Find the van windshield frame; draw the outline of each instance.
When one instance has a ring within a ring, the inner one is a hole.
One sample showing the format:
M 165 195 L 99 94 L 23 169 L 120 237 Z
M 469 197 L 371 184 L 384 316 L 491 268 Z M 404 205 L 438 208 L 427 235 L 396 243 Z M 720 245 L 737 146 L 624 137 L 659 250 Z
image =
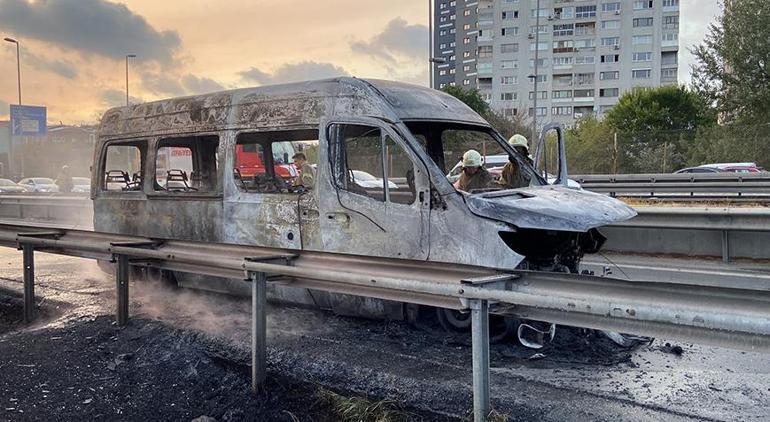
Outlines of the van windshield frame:
M 505 154 L 514 159 L 518 165 L 529 177 L 531 181 L 531 186 L 541 186 L 549 184 L 538 173 L 528 158 L 522 155 L 512 148 L 504 138 L 495 130 L 488 126 L 446 121 L 421 121 L 403 121 L 407 128 L 416 141 L 444 175 L 448 175 L 453 168 L 461 159 L 463 153 L 468 149 L 475 149 L 484 156 L 489 156 Z M 464 140 L 460 139 L 454 141 L 457 151 L 447 150 L 445 131 L 452 131 L 462 137 L 474 137 L 476 141 L 468 139 Z M 478 143 L 479 138 L 485 142 Z

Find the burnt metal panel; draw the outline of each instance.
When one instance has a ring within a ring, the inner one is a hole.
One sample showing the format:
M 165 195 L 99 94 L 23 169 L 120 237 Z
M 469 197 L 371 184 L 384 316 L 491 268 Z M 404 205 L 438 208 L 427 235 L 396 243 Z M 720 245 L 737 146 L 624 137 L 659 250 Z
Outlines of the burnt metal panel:
M 468 207 L 476 215 L 508 223 L 520 228 L 583 232 L 590 229 L 630 219 L 637 214 L 634 210 L 618 200 L 600 194 L 558 186 L 542 186 L 467 196 Z

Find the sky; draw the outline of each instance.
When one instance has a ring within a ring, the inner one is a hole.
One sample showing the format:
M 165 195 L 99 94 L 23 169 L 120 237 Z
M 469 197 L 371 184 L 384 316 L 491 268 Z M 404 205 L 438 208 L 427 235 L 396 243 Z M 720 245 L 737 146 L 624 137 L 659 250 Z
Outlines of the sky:
M 132 102 L 137 102 L 226 89 L 345 75 L 395 80 L 428 85 L 428 2 L 416 0 L 122 0 L 0 0 L 0 37 L 13 37 L 21 42 L 22 102 L 29 105 L 47 105 L 49 123 L 93 124 L 107 108 L 125 104 L 125 54 L 136 54 L 129 66 L 129 89 Z M 687 49 L 703 40 L 709 24 L 720 11 L 717 0 L 681 0 L 680 55 L 680 83 L 689 83 L 689 70 L 693 60 Z M 13 44 L 3 42 L 0 46 L 0 119 L 8 119 L 8 104 L 17 103 L 16 50 Z

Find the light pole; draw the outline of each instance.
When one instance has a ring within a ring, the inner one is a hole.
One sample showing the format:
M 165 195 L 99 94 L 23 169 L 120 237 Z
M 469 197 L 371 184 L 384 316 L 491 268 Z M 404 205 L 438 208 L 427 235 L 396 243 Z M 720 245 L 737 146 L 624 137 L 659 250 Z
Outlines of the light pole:
M 434 68 L 433 55 L 433 7 L 432 9 L 433 0 L 428 0 L 429 22 L 429 78 L 429 85 L 432 90 L 434 87 L 434 76 L 433 72 Z
M 3 40 L 16 45 L 17 59 L 17 72 L 18 94 L 18 105 L 22 106 L 21 80 L 20 69 L 20 43 L 15 39 L 7 37 Z M 15 172 L 16 162 L 14 154 L 15 153 L 14 142 L 14 137 L 12 136 L 9 143 L 9 149 L 8 153 L 9 159 L 9 167 L 8 171 L 11 176 L 16 176 Z M 21 173 L 23 176 L 23 156 L 22 158 L 20 168 Z M 13 135 L 13 127 L 11 133 Z
M 17 71 L 18 93 L 18 105 L 22 105 L 21 83 L 20 66 L 20 44 L 17 40 L 12 38 L 7 37 L 3 40 L 16 45 L 17 59 Z
M 129 106 L 129 58 L 136 58 L 136 54 L 129 54 L 125 56 L 125 62 L 126 74 L 125 72 L 126 80 L 126 106 Z
M 538 107 L 538 82 L 539 48 L 539 38 L 540 30 L 539 32 L 540 16 L 540 9 L 541 1 L 537 0 L 536 22 L 535 45 L 534 74 L 534 92 L 533 115 L 533 142 L 537 142 L 537 117 Z
M 428 0 L 429 12 L 429 70 L 430 88 L 435 89 L 434 64 L 442 64 L 447 62 L 446 58 L 440 57 L 434 57 L 433 54 L 434 39 L 433 28 L 433 10 L 432 6 L 434 0 Z

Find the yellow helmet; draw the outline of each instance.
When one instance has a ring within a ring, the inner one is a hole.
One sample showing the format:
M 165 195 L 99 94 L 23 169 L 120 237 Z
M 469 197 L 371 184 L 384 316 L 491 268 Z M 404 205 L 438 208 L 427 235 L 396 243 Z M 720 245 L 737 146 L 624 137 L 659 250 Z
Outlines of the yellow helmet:
M 527 138 L 522 135 L 518 134 L 514 134 L 509 140 L 508 143 L 513 147 L 522 147 L 528 150 L 528 142 Z
M 462 161 L 462 165 L 465 169 L 465 167 L 478 167 L 482 166 L 482 156 L 478 151 L 471 149 L 464 153 Z

